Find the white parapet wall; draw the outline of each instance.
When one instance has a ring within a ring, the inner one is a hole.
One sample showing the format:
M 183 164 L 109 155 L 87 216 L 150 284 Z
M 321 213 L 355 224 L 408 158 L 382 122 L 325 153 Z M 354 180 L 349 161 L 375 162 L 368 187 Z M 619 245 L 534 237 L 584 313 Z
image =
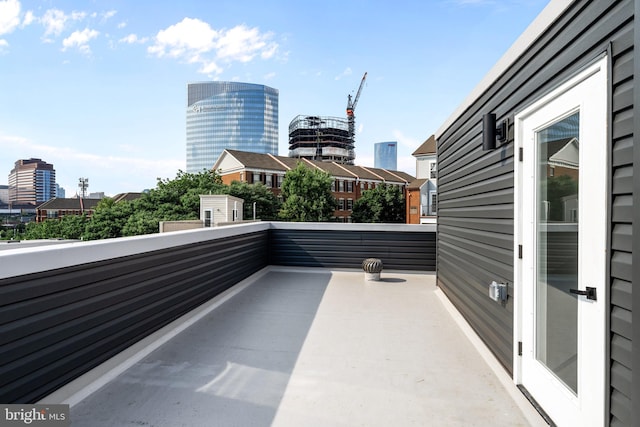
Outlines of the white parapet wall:
M 81 241 L 43 246 L 0 250 L 0 279 L 62 268 L 121 257 L 128 256 L 185 245 L 260 231 L 268 230 L 270 226 L 268 222 L 255 222 L 216 228 L 204 228 L 166 233 L 108 239 L 92 241 Z

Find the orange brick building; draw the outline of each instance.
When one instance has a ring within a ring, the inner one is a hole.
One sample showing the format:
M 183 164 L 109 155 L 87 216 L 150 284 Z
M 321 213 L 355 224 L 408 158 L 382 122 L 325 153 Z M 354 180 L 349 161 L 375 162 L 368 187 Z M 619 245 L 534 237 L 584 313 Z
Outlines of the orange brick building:
M 407 187 L 415 178 L 407 173 L 400 171 L 391 171 L 384 169 L 340 164 L 335 162 L 325 162 L 241 151 L 227 149 L 223 151 L 213 168 L 221 177 L 225 184 L 229 184 L 234 181 L 263 184 L 272 190 L 274 194 L 280 195 L 282 182 L 287 171 L 295 168 L 300 161 L 309 167 L 318 169 L 328 173 L 335 178 L 332 189 L 338 203 L 338 207 L 334 215 L 340 222 L 351 222 L 351 212 L 355 201 L 359 199 L 363 191 L 374 188 L 381 183 L 398 186 L 407 199 Z

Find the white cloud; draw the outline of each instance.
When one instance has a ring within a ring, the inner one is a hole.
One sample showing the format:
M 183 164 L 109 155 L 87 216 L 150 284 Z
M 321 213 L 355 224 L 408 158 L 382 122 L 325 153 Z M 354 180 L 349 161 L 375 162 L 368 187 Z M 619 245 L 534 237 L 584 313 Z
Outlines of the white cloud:
M 118 29 L 121 29 L 126 27 L 127 25 L 127 23 L 123 21 L 124 22 L 120 22 L 117 26 Z
M 88 42 L 95 38 L 99 35 L 98 31 L 86 28 L 81 31 L 76 31 L 72 33 L 69 37 L 65 38 L 62 42 L 63 46 L 62 50 L 65 51 L 70 48 L 76 47 L 81 53 L 86 54 L 90 54 L 91 52 Z
M 212 51 L 215 47 L 214 40 L 218 37 L 218 33 L 210 27 L 208 23 L 196 19 L 184 18 L 183 21 L 158 32 L 155 39 L 155 44 L 149 48 L 149 53 L 155 54 L 159 57 L 169 56 L 174 58 L 189 57 L 194 57 L 200 53 Z
M 352 74 L 352 69 L 349 67 L 347 67 L 343 72 L 335 77 L 335 80 L 339 80 L 343 77 L 344 77 L 348 76 Z
M 147 42 L 149 38 L 140 38 L 135 34 L 129 34 L 128 36 L 124 37 L 119 40 L 120 43 L 135 44 L 137 43 L 142 44 Z
M 148 48 L 149 53 L 160 58 L 167 57 L 178 59 L 187 63 L 200 64 L 200 73 L 209 74 L 219 74 L 223 71 L 218 62 L 248 62 L 259 56 L 264 59 L 268 59 L 274 56 L 278 47 L 277 43 L 271 41 L 272 33 L 261 33 L 258 28 L 249 28 L 244 25 L 239 25 L 228 30 L 215 30 L 207 23 L 198 19 L 190 18 L 184 18 L 182 21 L 158 32 L 153 45 Z
M 263 59 L 267 59 L 273 56 L 277 48 L 277 44 L 269 41 L 272 36 L 272 33 L 261 34 L 257 28 L 249 28 L 243 25 L 239 25 L 229 30 L 222 32 L 220 37 L 216 44 L 217 56 L 223 60 L 230 61 L 249 62 L 259 53 Z
M 5 34 L 11 33 L 20 23 L 20 5 L 19 1 L 15 0 L 5 0 L 0 2 L 0 35 Z
M 45 13 L 39 20 L 42 25 L 44 26 L 45 30 L 44 36 L 45 42 L 52 42 L 47 36 L 53 35 L 54 36 L 59 36 L 66 27 L 69 21 L 84 21 L 88 16 L 95 17 L 95 13 L 90 15 L 86 12 L 82 11 L 73 11 L 69 14 L 67 14 L 63 11 L 58 9 L 48 9 Z
M 84 12 L 80 11 L 81 12 L 76 11 L 72 11 L 71 15 L 70 16 L 72 20 L 80 21 L 86 18 L 87 14 L 88 13 Z
M 263 76 L 264 80 L 270 80 L 274 78 L 275 78 L 276 74 L 275 72 L 270 72 Z
M 50 9 L 45 12 L 40 21 L 45 28 L 45 32 L 44 36 L 53 35 L 57 36 L 60 35 L 64 28 L 68 18 L 63 11 L 55 9 Z
M 23 27 L 25 27 L 29 25 L 34 22 L 36 18 L 31 10 L 30 10 L 25 13 L 25 15 L 23 21 L 21 25 Z
M 396 141 L 405 147 L 413 149 L 417 149 L 423 141 L 421 141 L 415 138 L 405 136 L 400 130 L 393 130 L 393 134 Z
M 200 73 L 210 75 L 215 74 L 219 74 L 222 72 L 222 68 L 219 67 L 216 63 L 212 61 L 207 61 L 209 62 L 204 63 L 200 70 L 199 71 Z
M 111 11 L 104 12 L 101 14 L 103 22 L 111 18 L 117 14 L 117 11 L 115 10 L 109 10 Z

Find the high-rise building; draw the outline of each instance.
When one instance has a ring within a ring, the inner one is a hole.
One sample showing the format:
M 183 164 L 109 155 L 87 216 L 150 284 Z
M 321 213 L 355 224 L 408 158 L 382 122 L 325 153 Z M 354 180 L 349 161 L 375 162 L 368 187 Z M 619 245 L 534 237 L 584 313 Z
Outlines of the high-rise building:
M 17 160 L 14 167 L 11 171 L 8 178 L 9 192 L 9 199 L 11 203 L 38 205 L 55 197 L 56 193 L 55 170 L 53 165 L 36 158 Z
M 59 186 L 59 184 L 56 184 L 56 197 L 59 198 L 66 198 L 66 192 L 64 188 Z
M 353 165 L 355 158 L 354 141 L 349 131 L 348 119 L 344 118 L 320 116 L 312 116 L 298 115 L 289 124 L 289 158 L 305 158 L 309 160 L 314 160 Z
M 397 170 L 397 143 L 395 140 L 390 142 L 382 142 L 374 144 L 374 167 L 379 168 L 390 170 Z
M 187 90 L 186 135 L 186 168 L 188 173 L 195 173 L 211 169 L 224 149 L 232 149 L 267 154 L 278 154 L 278 90 L 267 86 L 247 83 L 213 81 L 188 84 Z

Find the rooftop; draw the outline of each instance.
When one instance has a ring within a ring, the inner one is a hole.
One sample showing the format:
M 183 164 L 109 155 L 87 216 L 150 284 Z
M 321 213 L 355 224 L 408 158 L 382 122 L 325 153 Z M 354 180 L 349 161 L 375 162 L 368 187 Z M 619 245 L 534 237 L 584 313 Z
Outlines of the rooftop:
M 225 149 L 214 165 L 213 170 L 220 170 L 228 155 L 234 158 L 237 163 L 236 168 L 244 167 L 249 168 L 282 172 L 295 168 L 298 163 L 302 162 L 309 166 L 315 167 L 337 177 L 352 179 L 356 178 L 362 180 L 385 181 L 393 183 L 408 183 L 416 179 L 411 175 L 402 171 L 393 171 L 379 168 L 340 164 L 333 162 L 325 162 L 313 160 L 293 158 L 284 156 L 279 156 L 228 149 Z
M 365 282 L 362 270 L 282 267 L 269 266 L 129 348 L 123 353 L 47 397 L 46 403 L 70 402 L 73 423 L 81 426 L 146 425 L 162 426 L 261 425 L 295 426 L 366 425 L 526 426 L 544 424 L 501 367 L 485 352 L 436 285 L 434 273 L 383 271 L 381 282 Z
M 427 139 L 411 154 L 416 157 L 420 155 L 432 154 L 436 154 L 436 142 L 435 137 L 436 136 L 432 135 Z

